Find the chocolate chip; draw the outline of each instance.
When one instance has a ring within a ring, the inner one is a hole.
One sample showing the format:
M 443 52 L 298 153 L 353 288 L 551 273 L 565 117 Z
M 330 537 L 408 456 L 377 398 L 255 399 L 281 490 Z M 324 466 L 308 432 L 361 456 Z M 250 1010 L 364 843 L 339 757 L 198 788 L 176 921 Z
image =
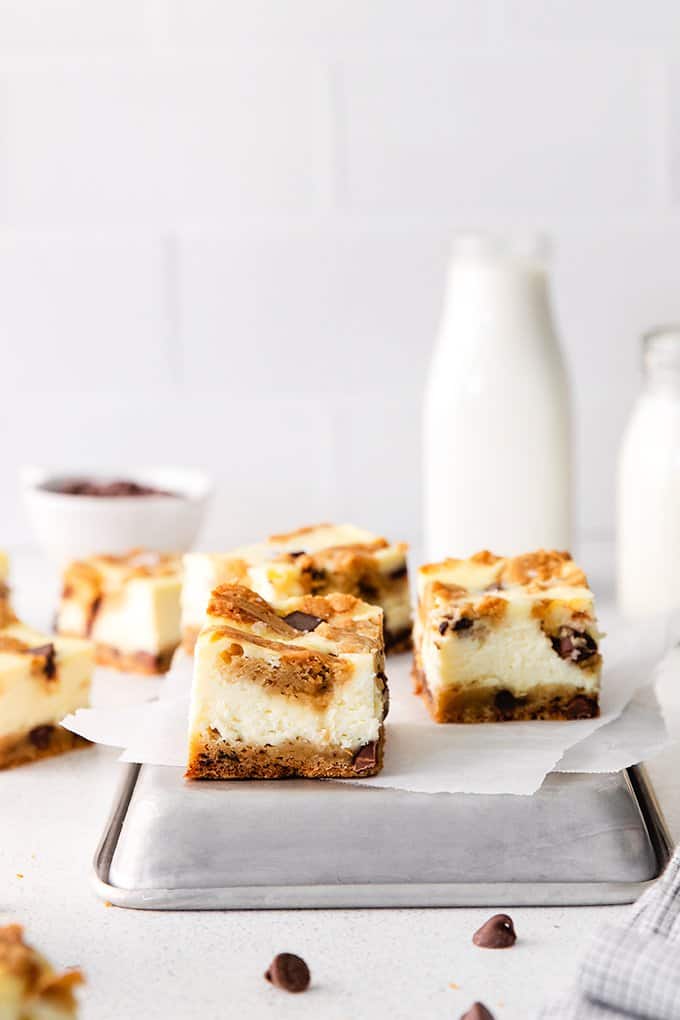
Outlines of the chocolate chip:
M 389 572 L 388 577 L 394 580 L 400 579 L 406 577 L 407 573 L 407 565 L 403 564 Z
M 496 914 L 487 920 L 475 933 L 472 940 L 478 947 L 495 949 L 508 948 L 516 942 L 516 935 L 513 922 L 510 916 L 506 914 Z
M 44 750 L 48 748 L 51 736 L 54 726 L 50 725 L 41 725 L 31 730 L 28 735 L 29 740 L 38 750 Z
M 306 613 L 299 611 L 294 611 L 283 617 L 284 621 L 298 631 L 309 632 L 313 631 L 323 622 L 322 618 Z
M 388 683 L 386 674 L 382 671 L 377 674 L 379 679 L 383 681 L 383 722 L 387 717 L 389 712 L 390 700 Z
M 309 970 L 304 960 L 295 954 L 287 953 L 276 954 L 264 977 L 275 986 L 292 993 L 304 992 L 309 986 L 311 978 Z
M 441 635 L 445 634 L 449 626 L 449 621 L 445 620 L 440 623 L 438 628 Z
M 90 637 L 99 611 L 102 603 L 102 596 L 98 594 L 91 603 L 89 610 L 86 627 L 86 636 Z
M 460 617 L 452 626 L 454 631 L 461 631 L 466 630 L 472 627 L 474 622 L 471 618 L 465 617 Z
M 517 701 L 515 697 L 510 691 L 504 689 L 497 692 L 494 698 L 494 704 L 497 710 L 500 712 L 504 719 L 512 719 Z
M 35 656 L 44 657 L 45 663 L 43 668 L 44 674 L 47 679 L 53 679 L 56 675 L 55 646 L 51 643 L 29 649 L 30 654 Z
M 571 700 L 566 709 L 566 714 L 569 719 L 586 719 L 594 717 L 597 713 L 597 705 L 595 701 L 585 696 L 580 695 Z
M 288 554 L 290 557 L 295 558 L 305 555 L 305 551 L 303 550 L 298 550 L 294 551 L 290 551 Z
M 358 586 L 360 597 L 366 601 L 372 602 L 378 599 L 378 590 L 372 583 L 361 579 Z
M 493 1014 L 489 1011 L 485 1005 L 479 1002 L 475 1002 L 465 1014 L 461 1018 L 461 1020 L 494 1020 Z
M 554 651 L 562 658 L 577 663 L 587 660 L 597 653 L 598 647 L 592 636 L 584 632 L 563 626 L 557 635 L 550 638 Z
M 372 741 L 359 749 L 354 758 L 353 764 L 355 772 L 360 772 L 376 766 L 377 762 L 377 741 Z

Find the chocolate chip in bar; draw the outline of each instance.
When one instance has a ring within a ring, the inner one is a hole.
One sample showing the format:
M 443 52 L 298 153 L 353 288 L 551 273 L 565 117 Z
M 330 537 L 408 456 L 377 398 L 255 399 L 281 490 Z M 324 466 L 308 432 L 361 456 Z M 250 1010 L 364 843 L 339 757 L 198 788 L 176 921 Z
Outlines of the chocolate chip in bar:
M 439 623 L 438 629 L 440 634 L 443 635 L 445 634 L 449 626 L 449 620 L 444 620 Z
M 389 572 L 388 577 L 393 580 L 400 579 L 406 577 L 407 573 L 407 568 L 406 564 L 402 564 Z
M 558 635 L 551 638 L 552 647 L 561 658 L 577 663 L 587 660 L 597 653 L 598 649 L 596 641 L 587 632 L 580 632 L 568 627 L 561 627 Z
M 473 620 L 467 617 L 460 617 L 456 622 L 452 624 L 452 629 L 455 631 L 461 631 L 466 630 L 472 627 L 474 622 Z
M 49 746 L 52 733 L 54 729 L 54 725 L 42 725 L 32 729 L 28 735 L 29 741 L 39 750 L 46 750 Z
M 597 703 L 592 699 L 582 695 L 578 695 L 569 702 L 566 709 L 566 714 L 569 719 L 588 719 L 597 716 Z
M 506 914 L 496 914 L 490 918 L 474 933 L 472 942 L 480 948 L 500 949 L 512 946 L 516 941 L 516 935 L 513 922 L 510 916 Z
M 494 705 L 504 720 L 508 720 L 513 718 L 515 708 L 517 704 L 517 700 L 513 694 L 508 689 L 502 689 L 495 694 L 494 701 Z
M 494 1020 L 493 1014 L 489 1011 L 485 1005 L 479 1002 L 475 1002 L 466 1013 L 461 1016 L 461 1020 Z
M 31 648 L 29 651 L 33 656 L 44 658 L 44 664 L 43 671 L 46 678 L 52 680 L 56 675 L 55 648 L 53 643 L 49 643 L 44 645 Z
M 353 765 L 356 772 L 359 772 L 374 768 L 377 763 L 377 742 L 373 741 L 360 748 L 354 758 Z
M 296 630 L 304 632 L 310 632 L 315 630 L 324 620 L 311 614 L 299 611 L 294 611 L 283 617 L 284 621 Z
M 265 978 L 276 987 L 292 993 L 304 992 L 309 986 L 311 978 L 309 969 L 304 960 L 295 954 L 287 953 L 282 953 L 276 955 L 265 974 Z

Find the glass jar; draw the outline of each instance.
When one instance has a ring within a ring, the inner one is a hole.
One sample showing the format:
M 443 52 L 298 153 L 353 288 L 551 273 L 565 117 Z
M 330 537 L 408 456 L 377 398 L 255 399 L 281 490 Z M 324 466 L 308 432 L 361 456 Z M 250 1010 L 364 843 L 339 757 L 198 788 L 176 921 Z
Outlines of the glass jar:
M 619 457 L 617 503 L 617 588 L 619 609 L 628 616 L 680 609 L 680 325 L 669 325 L 652 330 L 643 337 L 643 359 L 644 381 L 625 431 Z

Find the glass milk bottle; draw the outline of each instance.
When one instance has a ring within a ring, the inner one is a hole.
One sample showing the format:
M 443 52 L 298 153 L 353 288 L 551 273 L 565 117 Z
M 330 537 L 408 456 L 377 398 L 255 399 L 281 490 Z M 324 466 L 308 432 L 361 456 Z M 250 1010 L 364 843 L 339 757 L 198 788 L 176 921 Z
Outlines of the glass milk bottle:
M 655 329 L 643 338 L 644 383 L 626 428 L 619 457 L 618 478 L 618 497 L 617 572 L 619 608 L 626 614 L 637 615 L 680 608 L 680 325 Z
M 543 239 L 533 238 L 522 247 L 509 238 L 470 235 L 456 240 L 450 266 L 442 319 L 425 392 L 424 429 L 425 542 L 427 559 L 466 556 L 485 548 L 509 556 L 538 548 L 570 548 L 571 496 L 569 401 L 566 375 L 552 317 Z

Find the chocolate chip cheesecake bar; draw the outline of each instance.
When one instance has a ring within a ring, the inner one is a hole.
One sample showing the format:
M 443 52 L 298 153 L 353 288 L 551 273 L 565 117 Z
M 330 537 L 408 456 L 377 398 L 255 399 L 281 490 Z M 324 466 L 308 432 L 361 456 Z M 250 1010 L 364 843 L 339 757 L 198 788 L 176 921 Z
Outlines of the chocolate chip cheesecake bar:
M 97 663 L 127 672 L 149 674 L 161 673 L 168 669 L 174 651 L 180 640 L 181 560 L 175 556 L 140 550 L 134 550 L 123 556 L 103 555 L 72 563 L 64 574 L 61 599 L 56 620 L 56 630 L 61 634 L 89 638 L 95 643 Z
M 480 722 L 510 720 L 587 718 L 597 716 L 601 666 L 594 601 L 585 576 L 566 552 L 541 551 L 506 559 L 483 551 L 466 560 L 451 559 L 420 568 L 418 577 L 419 601 L 414 633 L 414 689 L 422 697 L 436 722 Z
M 309 777 L 314 778 L 354 778 L 375 775 L 382 768 L 387 694 L 381 609 L 344 594 L 295 597 L 274 607 L 247 587 L 223 584 L 212 593 L 204 626 L 195 647 L 187 777 L 212 779 Z
M 60 973 L 56 972 L 44 957 L 24 940 L 22 927 L 16 923 L 0 927 L 0 1020 L 73 1020 L 77 1015 L 77 1004 L 73 989 L 84 982 L 80 970 L 72 969 Z
M 66 715 L 88 704 L 91 679 L 94 663 L 94 653 L 90 642 L 44 635 L 16 621 L 0 629 L 0 770 L 87 745 L 87 741 L 58 725 Z
M 384 612 L 385 639 L 387 650 L 398 651 L 410 646 L 411 616 L 406 556 L 408 547 L 405 543 L 389 544 L 385 539 L 351 525 L 322 524 L 272 536 L 264 542 L 221 554 L 191 553 L 184 556 L 184 583 L 182 595 L 182 646 L 191 654 L 213 589 L 223 583 L 246 585 L 275 606 L 293 596 L 324 595 L 334 591 L 349 594 L 382 608 Z

